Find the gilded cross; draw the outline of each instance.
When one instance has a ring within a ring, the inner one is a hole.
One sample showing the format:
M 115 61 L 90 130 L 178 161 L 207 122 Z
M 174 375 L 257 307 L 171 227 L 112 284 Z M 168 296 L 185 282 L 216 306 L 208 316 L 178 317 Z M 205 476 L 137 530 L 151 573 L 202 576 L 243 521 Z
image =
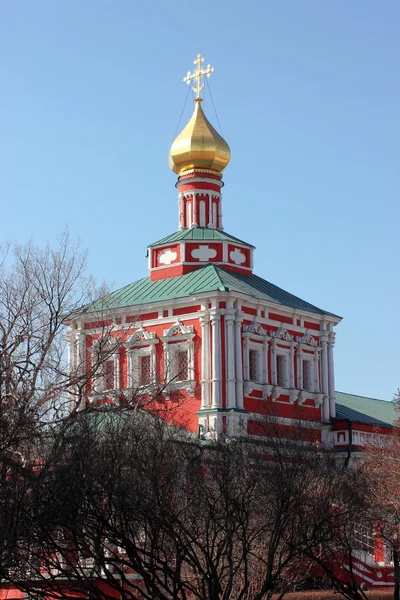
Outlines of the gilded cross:
M 202 63 L 204 59 L 199 53 L 194 61 L 194 65 L 196 65 L 196 69 L 195 69 L 192 74 L 189 70 L 183 80 L 185 82 L 189 85 L 192 80 L 195 80 L 195 86 L 191 86 L 196 95 L 194 100 L 201 101 L 200 93 L 204 87 L 204 83 L 202 83 L 202 78 L 205 76 L 210 77 L 211 73 L 215 70 L 209 63 L 205 69 L 202 68 Z

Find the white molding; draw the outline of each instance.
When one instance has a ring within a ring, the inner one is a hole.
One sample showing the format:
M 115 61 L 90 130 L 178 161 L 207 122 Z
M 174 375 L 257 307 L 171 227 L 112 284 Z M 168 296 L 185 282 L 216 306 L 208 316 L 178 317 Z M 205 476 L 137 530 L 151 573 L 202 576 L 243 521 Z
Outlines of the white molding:
M 194 329 L 192 325 L 188 326 L 184 325 L 178 317 L 177 321 L 166 330 L 165 329 L 163 338 L 170 338 L 174 336 L 185 336 L 194 335 Z
M 211 379 L 212 395 L 212 408 L 222 408 L 221 395 L 221 343 L 220 320 L 220 311 L 215 307 L 215 303 L 210 313 L 212 332 L 212 375 Z
M 199 317 L 202 333 L 201 367 L 202 368 L 201 377 L 201 409 L 210 408 L 210 318 L 207 308 Z
M 226 341 L 225 345 L 226 355 L 226 374 L 227 378 L 226 393 L 226 404 L 227 408 L 236 408 L 236 392 L 235 369 L 235 333 L 234 329 L 235 325 L 235 311 L 233 308 L 233 300 L 230 300 L 225 313 L 225 329 L 226 335 L 225 339 Z

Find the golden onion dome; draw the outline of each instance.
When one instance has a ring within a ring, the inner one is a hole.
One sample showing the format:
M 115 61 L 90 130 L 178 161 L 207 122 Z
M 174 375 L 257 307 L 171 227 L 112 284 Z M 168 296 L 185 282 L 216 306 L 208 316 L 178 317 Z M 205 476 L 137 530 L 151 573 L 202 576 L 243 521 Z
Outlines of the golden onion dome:
M 201 106 L 201 99 L 196 99 L 194 112 L 189 122 L 172 144 L 169 156 L 169 166 L 178 176 L 186 171 L 198 168 L 211 170 L 221 173 L 230 161 L 230 148 L 226 142 L 213 127 L 206 117 Z

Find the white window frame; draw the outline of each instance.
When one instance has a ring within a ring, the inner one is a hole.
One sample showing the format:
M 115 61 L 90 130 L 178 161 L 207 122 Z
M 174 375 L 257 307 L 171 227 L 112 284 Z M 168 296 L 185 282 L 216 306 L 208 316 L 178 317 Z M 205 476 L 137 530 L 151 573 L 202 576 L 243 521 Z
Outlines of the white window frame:
M 290 385 L 289 363 L 290 357 L 290 348 L 283 348 L 277 345 L 275 355 L 275 362 L 276 384 L 277 386 L 285 389 L 289 389 Z M 284 359 L 284 381 L 280 383 L 278 381 L 278 357 Z
M 253 342 L 252 340 L 248 340 L 246 346 L 245 369 L 245 381 L 261 384 L 263 383 L 263 367 L 262 362 L 263 348 L 262 343 Z M 250 376 L 250 352 L 256 352 L 256 378 L 251 380 Z
M 301 368 L 300 366 L 299 381 L 299 389 L 310 392 L 315 392 L 315 374 L 314 361 L 315 363 L 314 355 L 302 353 L 300 362 Z M 303 377 L 304 370 L 304 366 L 306 363 L 308 366 L 308 370 L 309 386 L 307 389 L 304 385 L 304 375 Z
M 109 353 L 108 357 L 104 359 L 97 372 L 92 378 L 92 393 L 99 396 L 109 395 L 118 391 L 120 387 L 119 374 L 120 376 L 119 349 L 114 347 L 111 343 L 106 343 L 102 348 L 100 340 L 95 340 L 90 350 L 92 365 L 97 361 L 99 352 L 103 352 L 105 355 Z M 106 373 L 102 371 L 105 366 L 106 362 L 113 362 L 114 368 L 114 386 L 111 388 L 106 387 Z
M 163 344 L 164 352 L 164 383 L 166 392 L 181 389 L 185 389 L 192 394 L 195 388 L 194 360 L 194 340 L 195 334 L 193 330 L 193 326 L 186 326 L 178 319 L 170 328 L 164 331 L 164 336 L 160 338 Z M 174 361 L 174 354 L 185 349 L 188 355 L 188 378 L 185 380 L 176 380 L 171 372 L 171 366 Z
M 128 340 L 125 345 L 127 349 L 127 362 L 128 388 L 136 390 L 146 390 L 157 383 L 156 362 L 156 345 L 159 341 L 156 337 L 155 333 L 146 331 L 141 325 L 138 329 Z M 144 356 L 150 356 L 150 380 L 149 384 L 139 385 L 136 382 L 140 358 Z
M 253 389 L 265 389 L 260 386 L 266 386 L 269 380 L 268 367 L 268 344 L 270 339 L 265 330 L 255 318 L 253 322 L 243 327 L 243 360 L 244 370 L 243 370 L 246 393 L 250 393 L 254 385 L 258 386 Z M 257 353 L 256 372 L 256 380 L 250 379 L 250 351 L 254 351 Z

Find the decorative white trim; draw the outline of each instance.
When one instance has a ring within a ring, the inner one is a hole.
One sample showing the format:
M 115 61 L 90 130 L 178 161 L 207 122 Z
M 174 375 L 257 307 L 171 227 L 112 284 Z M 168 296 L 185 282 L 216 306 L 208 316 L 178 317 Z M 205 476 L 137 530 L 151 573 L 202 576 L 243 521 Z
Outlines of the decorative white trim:
M 243 331 L 244 335 L 247 334 L 253 334 L 261 336 L 267 336 L 267 333 L 260 323 L 258 323 L 255 318 L 251 323 L 243 326 Z
M 235 322 L 235 367 L 236 389 L 236 398 L 237 408 L 242 409 L 244 405 L 243 382 L 243 371 L 242 348 L 242 333 L 241 331 L 242 327 L 243 315 L 240 311 L 241 306 L 239 301 L 236 301 L 237 306 Z
M 207 244 L 200 244 L 198 248 L 194 248 L 191 252 L 191 256 L 198 259 L 201 262 L 207 262 L 216 257 L 217 255 L 217 250 L 211 247 Z
M 271 337 L 276 339 L 277 340 L 281 340 L 291 342 L 293 342 L 293 338 L 291 334 L 284 328 L 282 323 L 278 329 L 278 330 L 271 332 Z
M 226 371 L 227 375 L 226 402 L 227 408 L 236 408 L 236 393 L 235 370 L 235 333 L 234 329 L 235 323 L 235 312 L 233 308 L 233 301 L 231 298 L 227 305 L 227 309 L 225 313 L 225 320 L 226 342 L 225 346 L 226 354 Z
M 296 339 L 297 343 L 309 345 L 313 347 L 317 347 L 318 345 L 317 341 L 314 338 L 308 331 L 307 328 L 302 336 L 297 336 Z
M 193 336 L 194 334 L 193 332 L 194 330 L 192 325 L 186 327 L 179 319 L 164 332 L 164 337 L 182 336 Z
M 124 345 L 128 346 L 136 344 L 139 342 L 147 341 L 151 340 L 155 340 L 156 336 L 155 332 L 148 332 L 142 325 L 137 324 L 138 328 L 128 339 Z
M 193 394 L 195 388 L 194 357 L 194 344 L 193 339 L 195 335 L 193 325 L 185 326 L 179 319 L 164 332 L 164 336 L 160 338 L 162 340 L 164 348 L 164 373 L 166 381 L 166 394 L 173 390 L 182 389 L 186 389 L 189 393 Z M 175 354 L 180 351 L 187 351 L 187 380 L 176 379 L 180 373 L 174 373 Z
M 201 381 L 201 409 L 205 409 L 210 407 L 210 320 L 208 312 L 208 301 L 207 304 L 207 310 L 203 304 L 205 312 L 199 316 L 199 319 L 202 331 L 202 347 L 201 362 L 202 366 Z
M 220 321 L 220 311 L 215 306 L 216 303 L 214 302 L 213 308 L 210 312 L 212 332 L 212 376 L 211 380 L 212 394 L 212 408 L 222 408 L 221 395 L 221 344 Z

